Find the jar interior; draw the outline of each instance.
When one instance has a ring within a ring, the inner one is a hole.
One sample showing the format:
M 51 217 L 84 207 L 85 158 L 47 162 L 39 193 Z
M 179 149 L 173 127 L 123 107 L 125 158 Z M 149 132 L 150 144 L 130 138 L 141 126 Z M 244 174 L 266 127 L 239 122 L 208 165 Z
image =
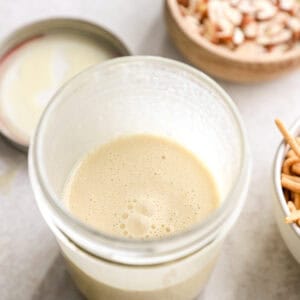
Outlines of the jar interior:
M 175 140 L 195 154 L 207 167 L 214 177 L 223 200 L 228 196 L 239 174 L 242 162 L 243 146 L 241 142 L 241 129 L 230 100 L 226 94 L 204 75 L 193 69 L 168 60 L 139 58 L 132 59 L 115 59 L 92 68 L 82 73 L 62 88 L 56 95 L 46 111 L 39 129 L 38 149 L 39 153 L 40 168 L 49 188 L 60 200 L 65 182 L 75 164 L 85 154 L 100 145 L 120 136 L 145 133 L 157 135 Z

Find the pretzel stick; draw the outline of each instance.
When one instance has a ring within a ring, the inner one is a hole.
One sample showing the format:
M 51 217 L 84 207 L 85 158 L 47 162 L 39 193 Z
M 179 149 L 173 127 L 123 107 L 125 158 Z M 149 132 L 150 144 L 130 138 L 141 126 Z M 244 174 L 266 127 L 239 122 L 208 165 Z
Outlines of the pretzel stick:
M 300 193 L 300 182 L 294 180 L 290 178 L 287 177 L 294 177 L 296 176 L 291 176 L 283 174 L 281 181 L 282 185 L 285 189 L 287 189 L 296 193 Z M 299 179 L 300 181 L 300 178 Z
M 294 202 L 296 209 L 300 210 L 300 194 L 296 193 L 294 195 Z
M 296 210 L 296 208 L 294 202 L 290 201 L 289 202 L 288 200 L 287 205 L 291 213 L 292 212 Z
M 286 155 L 287 158 L 297 157 L 295 153 L 292 149 L 289 149 Z
M 291 168 L 292 172 L 295 173 L 295 174 L 300 176 L 300 164 L 298 163 L 294 163 Z
M 282 173 L 282 177 L 284 177 L 296 183 L 299 183 L 300 185 L 300 177 L 291 175 L 283 174 Z
M 291 213 L 292 213 L 297 210 L 297 205 L 295 206 L 294 202 L 290 201 L 288 201 L 287 205 Z M 300 224 L 300 218 L 296 220 L 291 223 L 296 222 L 299 226 Z M 289 218 L 288 221 L 286 218 L 286 222 L 290 222 Z M 300 196 L 300 195 L 300 194 L 294 194 L 299 196 Z M 300 201 L 300 197 L 298 198 Z M 297 197 L 294 198 L 297 199 Z
M 291 149 L 289 149 L 286 155 L 287 158 L 294 157 L 296 157 L 297 156 L 293 150 Z M 296 137 L 296 140 L 299 146 L 300 146 L 300 137 Z
M 290 146 L 298 157 L 300 157 L 300 149 L 298 144 L 296 140 L 288 131 L 283 123 L 279 119 L 275 119 L 275 122 L 278 128 L 282 134 L 286 142 Z
M 295 156 L 296 157 L 292 157 L 285 160 L 283 164 L 282 171 L 282 172 L 286 174 L 290 174 L 291 172 L 290 173 L 291 166 L 294 166 L 296 162 L 297 163 L 299 163 L 300 162 L 300 158 L 299 158 Z
M 291 201 L 295 204 L 294 200 L 295 198 L 295 193 L 292 191 L 290 191 L 290 196 L 289 201 Z
M 285 222 L 289 224 L 292 223 L 297 222 L 300 218 L 300 210 L 295 210 L 291 212 L 290 216 L 287 216 L 285 220 L 287 221 Z

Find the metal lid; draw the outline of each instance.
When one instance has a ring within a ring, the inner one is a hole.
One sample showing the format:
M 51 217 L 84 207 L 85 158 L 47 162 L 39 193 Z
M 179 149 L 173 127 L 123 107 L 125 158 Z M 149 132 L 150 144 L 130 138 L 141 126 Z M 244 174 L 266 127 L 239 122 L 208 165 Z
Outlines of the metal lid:
M 69 18 L 52 18 L 35 22 L 27 25 L 17 30 L 8 36 L 5 40 L 0 43 L 0 84 L 1 82 L 1 67 L 6 60 L 28 42 L 30 42 L 36 39 L 50 34 L 61 33 L 70 33 L 87 37 L 100 43 L 99 45 L 103 44 L 103 47 L 109 47 L 114 54 L 114 57 L 130 55 L 130 52 L 123 42 L 111 32 L 96 24 L 84 20 Z M 2 113 L 2 117 L 0 113 L 0 134 L 15 147 L 20 150 L 27 152 L 29 144 L 15 134 L 13 132 L 12 127 L 9 122 L 5 122 L 4 117 L 6 115 Z M 0 93 L 0 102 L 2 101 Z

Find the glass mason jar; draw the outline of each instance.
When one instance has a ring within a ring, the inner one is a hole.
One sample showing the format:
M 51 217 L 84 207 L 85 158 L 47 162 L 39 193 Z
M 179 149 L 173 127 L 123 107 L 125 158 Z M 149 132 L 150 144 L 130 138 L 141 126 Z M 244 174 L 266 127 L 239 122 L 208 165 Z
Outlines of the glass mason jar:
M 239 113 L 229 96 L 213 81 L 201 72 L 182 63 L 158 57 L 140 57 L 136 56 L 113 59 L 85 71 L 74 78 L 55 95 L 42 117 L 31 145 L 29 156 L 29 168 L 31 181 L 37 204 L 44 218 L 57 239 L 72 276 L 82 293 L 89 299 L 132 300 L 136 299 L 151 300 L 160 299 L 185 300 L 195 298 L 207 280 L 215 264 L 222 242 L 239 215 L 244 201 L 249 181 L 250 172 L 249 151 Z M 73 217 L 66 208 L 61 197 L 64 184 L 75 163 L 90 150 L 119 136 L 138 133 L 148 133 L 171 138 L 190 150 L 204 162 L 214 176 L 222 197 L 222 202 L 219 208 L 204 221 L 183 232 L 158 240 L 133 240 L 111 236 L 92 228 Z

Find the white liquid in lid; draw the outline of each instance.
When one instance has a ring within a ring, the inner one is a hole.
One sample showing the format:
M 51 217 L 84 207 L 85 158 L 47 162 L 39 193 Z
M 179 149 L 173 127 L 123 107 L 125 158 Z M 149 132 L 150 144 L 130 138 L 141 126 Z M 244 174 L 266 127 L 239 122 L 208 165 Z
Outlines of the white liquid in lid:
M 115 50 L 90 37 L 68 32 L 62 33 L 52 33 L 33 40 L 12 51 L 4 60 L 0 66 L 0 111 L 2 127 L 5 127 L 11 136 L 21 144 L 28 144 L 44 108 L 48 102 L 62 84 L 87 67 L 117 56 L 117 54 Z

